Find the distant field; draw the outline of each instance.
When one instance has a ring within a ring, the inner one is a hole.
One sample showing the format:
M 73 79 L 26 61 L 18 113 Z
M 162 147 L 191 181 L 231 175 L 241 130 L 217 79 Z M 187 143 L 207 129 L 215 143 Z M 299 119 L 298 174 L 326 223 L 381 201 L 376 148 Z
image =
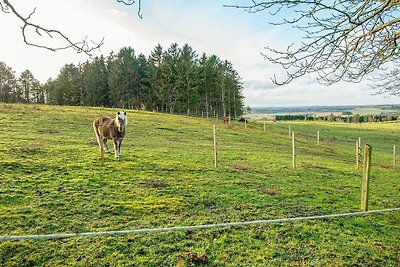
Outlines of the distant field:
M 397 109 L 393 109 L 371 108 L 361 108 L 353 107 L 355 108 L 351 108 L 344 110 L 338 110 L 332 109 L 332 111 L 320 111 L 316 110 L 304 111 L 299 111 L 277 112 L 268 112 L 262 113 L 254 112 L 248 116 L 254 120 L 270 119 L 272 118 L 276 115 L 297 115 L 312 114 L 316 116 L 327 116 L 331 114 L 335 115 L 336 116 L 340 115 L 345 111 L 349 111 L 353 113 L 353 114 L 366 115 L 378 115 L 382 113 L 395 112 L 399 112 L 399 110 Z
M 34 105 L 0 104 L 0 229 L 0 235 L 26 235 L 152 228 L 283 218 L 351 212 L 359 211 L 361 192 L 361 171 L 355 168 L 355 142 L 359 137 L 373 147 L 370 202 L 370 210 L 400 207 L 400 166 L 392 170 L 392 145 L 400 146 L 400 123 L 347 124 L 310 122 L 266 123 L 266 133 L 263 123 L 255 122 L 245 125 L 234 122 L 230 127 L 217 121 L 220 167 L 214 168 L 212 127 L 216 120 L 146 112 L 128 111 L 129 122 L 127 136 L 122 145 L 120 161 L 106 154 L 105 167 L 100 166 L 98 149 L 91 123 L 99 114 L 112 115 L 115 109 Z M 76 238 L 54 240 L 0 241 L 0 266 L 400 266 L 400 211 L 365 216 L 260 225 L 160 233 Z M 291 142 L 288 136 L 288 125 L 295 131 L 297 148 L 297 169 L 291 167 Z M 321 144 L 316 144 L 316 132 L 320 130 Z
M 381 109 L 375 109 L 371 108 L 369 109 L 365 108 L 361 108 L 359 109 L 355 109 L 350 111 L 354 114 L 365 115 L 378 115 L 382 113 L 395 112 L 399 112 L 399 110 L 395 110 L 393 109 L 389 110 Z

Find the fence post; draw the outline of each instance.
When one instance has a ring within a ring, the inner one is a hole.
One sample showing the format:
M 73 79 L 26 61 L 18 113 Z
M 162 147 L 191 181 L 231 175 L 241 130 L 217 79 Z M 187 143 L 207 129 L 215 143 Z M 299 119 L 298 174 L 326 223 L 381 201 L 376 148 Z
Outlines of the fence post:
M 289 140 L 291 137 L 291 126 L 289 126 Z
M 360 154 L 359 156 L 360 150 L 358 141 L 356 141 L 356 168 L 359 169 L 360 167 L 360 163 L 359 165 L 360 161 L 360 156 L 359 158 Z
M 366 144 L 364 148 L 364 166 L 362 184 L 361 208 L 361 211 L 367 211 L 368 209 L 368 200 L 369 186 L 369 182 L 371 166 L 371 160 L 372 148 L 370 145 Z
M 356 141 L 356 155 L 357 165 L 357 169 L 361 168 L 360 167 L 361 159 L 361 140 L 360 136 L 357 143 Z
M 292 141 L 292 167 L 295 168 L 296 166 L 296 160 L 295 145 L 295 136 L 294 132 L 291 133 Z
M 100 148 L 100 154 L 101 166 L 104 166 L 104 151 L 103 134 L 103 130 L 102 128 L 103 124 L 102 115 L 100 115 L 99 118 L 99 132 L 100 138 L 99 136 Z
M 393 148 L 393 169 L 396 169 L 396 145 L 394 145 Z
M 266 122 L 264 120 L 264 134 L 266 131 Z
M 320 139 L 320 132 L 318 129 L 317 134 L 317 145 L 319 145 Z
M 215 167 L 216 169 L 218 166 L 218 152 L 217 135 L 217 130 L 216 125 L 213 125 L 213 128 L 214 150 Z

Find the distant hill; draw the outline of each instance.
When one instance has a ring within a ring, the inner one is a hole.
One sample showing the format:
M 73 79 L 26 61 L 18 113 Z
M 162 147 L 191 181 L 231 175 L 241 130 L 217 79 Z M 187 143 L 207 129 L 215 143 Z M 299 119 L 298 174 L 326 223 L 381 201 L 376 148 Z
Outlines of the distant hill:
M 396 105 L 390 104 L 392 105 L 360 105 L 354 106 L 356 105 L 342 106 L 309 106 L 287 107 L 251 107 L 252 114 L 273 114 L 304 113 L 334 113 L 351 112 L 355 114 L 359 111 L 363 113 L 370 111 L 374 114 L 376 113 L 378 114 L 385 111 L 391 111 L 400 109 L 400 104 Z

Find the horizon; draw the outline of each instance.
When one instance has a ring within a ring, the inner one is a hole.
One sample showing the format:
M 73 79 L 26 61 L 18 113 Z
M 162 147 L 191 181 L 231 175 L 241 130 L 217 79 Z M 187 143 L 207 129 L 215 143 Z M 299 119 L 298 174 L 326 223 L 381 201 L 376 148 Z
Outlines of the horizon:
M 399 106 L 398 108 L 400 109 L 400 100 L 399 103 L 377 104 L 373 104 L 355 105 L 313 105 L 295 106 L 250 106 L 250 108 L 291 108 L 295 108 L 320 107 L 359 107 L 378 106 L 394 106 L 398 105 Z

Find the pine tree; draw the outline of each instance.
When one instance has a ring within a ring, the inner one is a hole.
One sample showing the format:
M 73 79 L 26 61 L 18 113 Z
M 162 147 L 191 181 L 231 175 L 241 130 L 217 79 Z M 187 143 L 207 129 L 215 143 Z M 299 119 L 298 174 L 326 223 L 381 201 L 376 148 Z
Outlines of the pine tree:
M 14 71 L 3 62 L 0 62 L 0 102 L 15 102 L 17 98 L 17 95 L 15 94 L 16 90 L 16 80 L 15 76 Z

